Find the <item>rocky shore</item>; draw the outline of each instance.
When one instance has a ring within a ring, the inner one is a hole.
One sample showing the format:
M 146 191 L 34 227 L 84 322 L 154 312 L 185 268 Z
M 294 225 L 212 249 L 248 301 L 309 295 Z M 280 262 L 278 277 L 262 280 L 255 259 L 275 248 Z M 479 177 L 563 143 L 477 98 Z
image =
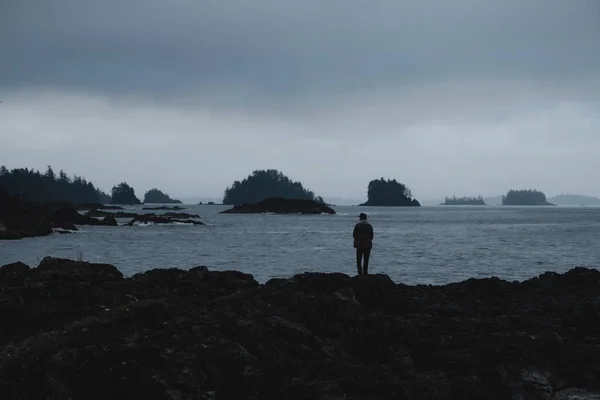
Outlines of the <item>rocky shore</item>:
M 116 210 L 123 208 L 116 206 L 104 206 L 96 204 L 84 205 L 75 205 L 68 202 L 56 202 L 48 204 L 44 204 L 28 201 L 19 197 L 11 196 L 6 191 L 0 190 L 0 240 L 20 239 L 30 237 L 48 236 L 54 232 L 63 233 L 70 233 L 77 230 L 77 225 L 101 226 L 119 226 L 117 218 L 131 218 L 131 220 L 123 225 L 133 226 L 142 223 L 177 223 L 197 225 L 205 225 L 196 219 L 200 217 L 194 214 L 170 212 L 159 214 L 140 214 L 121 211 L 115 212 L 107 211 L 103 209 Z M 83 214 L 78 211 L 86 210 L 86 207 L 93 207 Z
M 350 277 L 343 274 L 306 273 L 260 285 L 250 275 L 235 271 L 217 272 L 205 268 L 153 270 L 126 278 L 113 266 L 47 258 L 35 269 L 20 263 L 0 267 L 0 394 L 6 399 L 106 399 L 113 398 L 172 399 L 528 399 L 568 400 L 600 398 L 600 271 L 576 267 L 564 274 L 548 273 L 523 282 L 508 282 L 496 278 L 471 280 L 440 286 L 411 286 L 396 284 L 384 275 Z

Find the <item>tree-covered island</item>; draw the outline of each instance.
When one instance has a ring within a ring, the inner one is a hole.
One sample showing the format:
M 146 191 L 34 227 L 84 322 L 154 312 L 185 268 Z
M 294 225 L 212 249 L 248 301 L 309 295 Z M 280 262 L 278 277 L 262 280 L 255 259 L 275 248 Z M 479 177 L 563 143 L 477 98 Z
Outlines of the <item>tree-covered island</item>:
M 540 206 L 555 205 L 548 202 L 544 193 L 540 191 L 531 189 L 525 190 L 512 190 L 512 189 L 507 192 L 507 194 L 502 196 L 502 205 L 519 205 L 536 206 Z
M 407 188 L 405 184 L 399 182 L 395 179 L 391 180 L 387 179 L 382 178 L 370 181 L 368 188 L 368 200 L 364 203 L 358 205 L 361 206 L 420 206 L 420 203 L 412 197 L 411 191 Z
M 241 181 L 236 181 L 224 191 L 223 205 L 256 204 L 267 198 L 300 199 L 316 201 L 320 203 L 324 203 L 323 199 L 319 196 L 315 197 L 313 192 L 303 187 L 302 183 L 293 181 L 281 172 L 275 169 L 270 169 L 266 170 L 256 170 L 246 178 Z

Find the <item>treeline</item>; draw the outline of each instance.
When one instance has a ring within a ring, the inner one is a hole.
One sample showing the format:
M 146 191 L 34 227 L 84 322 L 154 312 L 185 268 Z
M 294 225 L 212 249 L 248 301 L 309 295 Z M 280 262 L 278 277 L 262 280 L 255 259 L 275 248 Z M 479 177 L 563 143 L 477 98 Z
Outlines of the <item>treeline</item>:
M 76 204 L 91 203 L 107 203 L 111 201 L 110 197 L 85 179 L 76 175 L 69 177 L 62 169 L 57 175 L 49 165 L 45 173 L 33 169 L 23 168 L 9 170 L 4 166 L 0 166 L 0 188 L 12 195 L 22 197 L 32 201 L 42 202 L 69 201 Z
M 466 196 L 458 198 L 455 196 L 450 197 L 445 197 L 445 202 L 441 205 L 486 205 L 486 204 L 482 196 L 473 197 L 471 196 Z
M 9 170 L 3 166 L 0 170 L 0 189 L 6 190 L 9 194 L 19 196 L 31 201 L 47 202 L 68 201 L 77 204 L 89 203 L 118 204 L 141 204 L 140 199 L 136 196 L 134 188 L 125 182 L 113 186 L 110 196 L 98 189 L 93 184 L 78 176 L 69 177 L 62 169 L 57 176 L 49 165 L 45 173 L 26 168 Z M 324 199 L 320 196 L 315 196 L 314 192 L 303 187 L 302 183 L 292 180 L 276 169 L 257 170 L 241 181 L 236 181 L 224 191 L 223 205 L 256 204 L 267 198 L 275 197 L 310 200 L 325 204 Z M 361 206 L 420 206 L 419 202 L 411 197 L 411 192 L 404 184 L 394 180 L 381 178 L 371 181 L 368 186 L 368 200 Z M 158 189 L 154 188 L 145 193 L 144 203 L 181 203 Z
M 227 187 L 224 193 L 223 204 L 230 205 L 237 205 L 246 203 L 251 204 L 256 204 L 268 197 L 279 197 L 291 199 L 305 199 L 318 201 L 323 203 L 325 201 L 320 197 L 316 197 L 312 191 L 305 189 L 301 183 L 293 181 L 278 170 L 272 169 L 266 170 L 256 170 L 246 178 L 241 181 L 234 181 L 231 187 Z
M 540 191 L 536 190 L 529 189 L 527 190 L 509 190 L 507 194 L 502 196 L 502 205 L 553 205 L 548 202 L 544 193 Z
M 61 201 L 68 201 L 75 204 L 90 204 L 94 203 L 107 204 L 141 204 L 140 200 L 136 197 L 134 189 L 124 181 L 113 187 L 109 195 L 95 187 L 92 183 L 83 178 L 76 175 L 70 177 L 61 169 L 57 176 L 50 165 L 44 174 L 34 169 L 22 168 L 9 170 L 4 166 L 0 166 L 0 189 L 4 190 L 11 195 L 16 196 L 32 201 L 45 203 Z M 178 200 L 173 200 L 166 194 L 155 188 L 146 192 L 144 200 L 150 203 L 182 203 Z

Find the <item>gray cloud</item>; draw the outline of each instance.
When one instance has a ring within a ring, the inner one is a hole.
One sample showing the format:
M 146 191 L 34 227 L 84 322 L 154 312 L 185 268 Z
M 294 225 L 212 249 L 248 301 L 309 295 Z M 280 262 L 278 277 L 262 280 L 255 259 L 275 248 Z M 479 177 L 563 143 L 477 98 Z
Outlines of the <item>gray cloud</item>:
M 569 2 L 561 0 L 510 0 L 501 2 L 466 0 L 443 2 L 429 0 L 407 2 L 387 0 L 367 3 L 355 0 L 317 2 L 313 0 L 293 4 L 273 0 L 245 1 L 203 1 L 179 0 L 168 2 L 154 0 L 93 2 L 68 0 L 22 2 L 11 0 L 6 4 L 1 39 L 4 61 L 0 70 L 0 86 L 44 85 L 113 93 L 148 92 L 167 95 L 173 92 L 218 92 L 229 87 L 259 95 L 288 97 L 303 94 L 341 93 L 391 86 L 401 89 L 431 82 L 454 80 L 517 79 L 539 81 L 583 81 L 596 77 L 600 59 L 597 39 L 600 35 L 600 4 L 592 0 Z
M 470 194 L 498 194 L 514 187 L 535 187 L 553 194 L 566 191 L 598 194 L 600 110 L 600 3 L 594 0 L 420 1 L 309 1 L 288 3 L 271 0 L 245 1 L 119 1 L 87 2 L 78 0 L 30 1 L 7 0 L 0 4 L 0 158 L 9 167 L 26 166 L 44 169 L 47 164 L 87 177 L 107 190 L 115 183 L 127 179 L 141 192 L 157 185 L 177 196 L 220 195 L 225 186 L 258 168 L 278 168 L 324 196 L 364 197 L 368 180 L 382 176 L 396 177 L 408 184 L 418 198 Z

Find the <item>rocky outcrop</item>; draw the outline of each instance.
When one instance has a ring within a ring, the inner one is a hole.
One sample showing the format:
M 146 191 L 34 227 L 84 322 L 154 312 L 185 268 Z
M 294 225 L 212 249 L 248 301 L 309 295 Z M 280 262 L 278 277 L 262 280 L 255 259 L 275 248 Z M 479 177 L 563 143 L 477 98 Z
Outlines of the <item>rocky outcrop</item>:
M 335 214 L 335 211 L 330 207 L 323 203 L 312 200 L 298 199 L 288 199 L 278 197 L 280 198 L 268 198 L 256 204 L 248 204 L 236 205 L 232 208 L 221 212 L 222 213 L 265 213 L 288 214 Z
M 56 229 L 61 231 L 68 230 L 76 230 L 76 225 L 104 225 L 103 221 L 80 214 L 74 207 L 68 207 L 63 205 L 52 207 L 38 203 L 26 201 L 26 200 L 8 195 L 5 191 L 0 191 L 0 240 L 5 239 L 19 239 L 27 237 L 33 237 L 49 235 Z
M 156 207 L 144 207 L 141 209 L 146 210 L 183 210 L 187 208 L 176 206 L 171 207 L 167 206 L 160 206 Z
M 140 214 L 127 223 L 128 226 L 133 226 L 141 224 L 145 224 L 149 223 L 160 224 L 181 223 L 195 225 L 205 225 L 203 222 L 192 219 L 189 219 L 184 216 L 183 219 L 177 217 L 179 216 L 168 215 Z
M 442 286 L 410 286 L 394 283 L 386 275 L 347 276 L 343 274 L 308 273 L 259 285 L 250 275 L 234 271 L 216 272 L 200 266 L 187 271 L 175 269 L 153 270 L 126 278 L 113 266 L 45 258 L 37 269 L 18 263 L 0 267 L 0 394 L 9 399 L 48 398 L 96 399 L 121 398 L 168 399 L 500 399 L 591 399 L 600 394 L 600 324 L 600 271 L 578 267 L 564 274 L 548 273 L 522 283 L 491 279 L 474 279 Z
M 103 224 L 109 226 L 117 226 L 118 224 L 118 223 L 115 217 L 108 215 L 102 219 Z
M 83 215 L 90 217 L 99 218 L 103 218 L 109 216 L 116 218 L 134 218 L 141 214 L 131 212 L 126 212 L 122 211 L 114 212 L 104 211 L 96 209 L 92 209 L 87 212 Z
M 91 217 L 106 217 L 108 216 L 116 218 L 136 218 L 142 216 L 158 216 L 170 218 L 199 218 L 199 215 L 195 214 L 183 213 L 169 212 L 161 214 L 150 213 L 142 214 L 130 212 L 108 212 L 97 210 L 91 210 L 85 213 L 85 215 Z

